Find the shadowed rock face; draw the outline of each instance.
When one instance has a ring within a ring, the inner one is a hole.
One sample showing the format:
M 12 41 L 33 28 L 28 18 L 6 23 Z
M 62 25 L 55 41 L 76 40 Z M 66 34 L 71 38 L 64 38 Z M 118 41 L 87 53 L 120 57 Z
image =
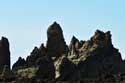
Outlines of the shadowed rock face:
M 60 56 L 68 51 L 68 48 L 64 40 L 63 33 L 62 29 L 61 29 L 60 25 L 55 22 L 48 28 L 47 33 L 47 39 L 48 37 L 46 48 L 47 46 L 48 55 L 52 57 L 56 57 Z
M 55 78 L 55 70 L 53 62 L 51 58 L 52 57 L 46 56 L 44 56 L 40 58 L 36 61 L 36 65 L 39 67 L 39 71 L 36 73 L 39 75 L 40 79 L 46 80 L 44 79 L 49 80 L 54 80 Z
M 7 38 L 3 37 L 2 38 L 0 41 L 0 70 L 2 67 L 2 70 L 4 66 L 7 65 L 10 69 L 10 56 L 9 43 Z
M 19 58 L 16 63 L 12 66 L 12 69 L 15 70 L 19 69 L 24 68 L 24 67 L 26 64 L 26 63 L 25 59 L 24 59 L 20 57 Z

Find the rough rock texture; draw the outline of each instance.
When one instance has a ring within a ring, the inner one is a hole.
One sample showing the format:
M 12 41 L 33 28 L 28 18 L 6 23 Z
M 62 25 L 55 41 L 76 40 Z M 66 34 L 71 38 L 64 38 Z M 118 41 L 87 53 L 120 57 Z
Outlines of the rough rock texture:
M 47 80 L 54 80 L 55 78 L 55 70 L 53 62 L 51 58 L 47 56 L 45 56 L 40 58 L 36 61 L 38 62 L 36 63 L 39 68 L 38 73 L 37 71 L 37 75 L 38 75 L 40 79 Z
M 64 80 L 69 80 L 69 76 L 70 78 L 72 76 L 72 72 L 73 74 L 76 68 L 76 65 L 70 61 L 67 57 L 63 55 L 64 56 L 60 57 L 57 61 L 55 61 L 56 75 L 56 79 L 59 81 L 60 79 L 61 81 Z
M 10 69 L 10 56 L 9 43 L 7 38 L 3 37 L 2 38 L 0 41 L 0 70 L 2 68 L 3 69 L 6 64 Z
M 85 42 L 86 41 L 82 41 L 78 42 L 80 41 L 74 36 L 73 36 L 70 43 L 69 48 L 69 55 L 68 53 L 69 57 L 69 58 L 73 59 L 78 57 L 79 55 L 79 50 Z
M 74 74 L 74 77 L 76 77 L 72 79 L 74 79 L 77 77 L 75 76 L 79 76 L 80 77 L 76 79 L 78 80 L 81 80 L 85 78 L 95 78 L 99 77 L 103 75 L 107 75 L 105 74 L 110 73 L 113 71 L 115 71 L 115 69 L 113 69 L 114 65 L 119 64 L 121 64 L 123 62 L 121 56 L 121 55 L 117 49 L 113 47 L 111 39 L 111 35 L 109 31 L 105 33 L 101 31 L 97 30 L 94 35 L 91 39 L 85 42 L 81 48 L 77 49 L 78 50 L 78 54 L 75 56 L 79 56 L 76 58 L 71 60 L 76 64 L 77 64 L 78 67 L 76 71 L 77 73 Z M 70 56 L 72 56 L 71 54 Z
M 24 59 L 20 58 L 19 59 L 13 66 L 13 68 L 17 68 L 21 66 L 22 68 L 16 71 L 18 76 L 25 76 L 23 77 L 24 79 L 27 75 L 28 73 L 28 77 L 32 77 L 32 80 L 35 80 L 35 83 L 37 83 L 36 80 L 39 82 L 42 82 L 39 80 L 52 80 L 56 81 L 54 83 L 57 81 L 69 81 L 74 80 L 72 81 L 89 80 L 98 80 L 103 79 L 107 80 L 109 78 L 110 80 L 115 78 L 115 77 L 120 75 L 125 76 L 124 74 L 125 72 L 125 61 L 122 60 L 121 55 L 118 49 L 115 48 L 112 43 L 111 35 L 110 31 L 105 32 L 98 30 L 95 33 L 90 39 L 86 41 L 81 40 L 79 41 L 74 35 L 72 38 L 69 46 L 66 45 L 63 35 L 63 32 L 59 24 L 55 22 L 48 28 L 47 33 L 47 42 L 45 47 L 43 44 L 38 48 L 39 47 L 35 47 L 31 53 L 26 59 L 26 62 Z M 22 66 L 26 65 L 23 68 Z M 21 74 L 20 72 L 21 70 Z
M 26 61 L 20 57 L 16 63 L 14 64 L 12 69 L 15 71 L 15 70 L 18 71 L 22 71 L 22 73 L 23 74 L 19 73 L 19 75 L 23 76 L 25 75 L 21 75 L 24 74 L 25 74 L 25 71 L 26 73 L 28 69 L 29 69 L 31 73 L 35 73 L 36 71 L 35 77 L 37 77 L 39 79 L 48 80 L 46 79 L 50 80 L 54 80 L 55 78 L 55 70 L 53 61 L 51 57 L 47 55 L 47 51 L 45 47 L 44 48 L 44 44 L 40 44 L 42 45 L 38 48 L 39 47 L 34 47 L 33 51 L 31 53 L 26 59 Z M 27 73 L 29 77 L 33 77 L 28 73 Z M 39 69 L 35 69 L 35 70 L 34 72 L 34 68 L 37 68 Z M 33 75 L 34 77 L 34 74 L 30 74 Z
M 42 45 L 38 48 L 39 47 L 34 47 L 33 51 L 31 53 L 26 59 L 26 65 L 30 67 L 31 66 L 32 66 L 36 65 L 36 61 L 40 58 L 47 55 L 46 51 L 46 47 L 45 49 L 44 44 L 40 44 Z
M 47 51 L 49 56 L 54 57 L 58 57 L 67 52 L 68 50 L 68 48 L 64 40 L 63 33 L 62 29 L 61 29 L 60 25 L 55 22 L 48 28 L 47 33 L 47 39 L 48 37 L 46 48 L 47 46 Z
M 109 73 L 111 74 L 112 73 L 116 72 L 115 70 L 115 66 L 119 64 L 122 64 L 123 62 L 122 57 L 121 59 L 121 55 L 118 50 L 119 49 L 114 48 L 113 44 L 112 46 L 111 35 L 109 31 L 105 33 L 99 30 L 97 30 L 94 35 L 95 36 L 92 36 L 90 40 L 86 41 L 83 41 L 79 42 L 79 40 L 75 37 L 73 36 L 69 47 L 70 51 L 69 50 L 68 57 L 63 60 L 65 61 L 63 62 L 63 61 L 59 59 L 60 64 L 61 62 L 59 69 L 56 68 L 57 72 L 58 70 L 61 71 L 57 74 L 60 75 L 59 79 L 61 80 L 60 78 L 61 76 L 62 80 L 81 80 L 90 78 L 93 79 L 98 78 Z M 66 67 L 64 62 L 65 62 L 69 65 L 67 66 Z M 69 72 L 68 73 L 64 74 L 65 72 Z M 71 66 L 75 65 L 74 66 L 74 67 Z M 66 61 L 64 60 L 66 59 Z M 62 72 L 63 70 L 63 74 Z M 74 71 L 71 71 L 72 70 Z

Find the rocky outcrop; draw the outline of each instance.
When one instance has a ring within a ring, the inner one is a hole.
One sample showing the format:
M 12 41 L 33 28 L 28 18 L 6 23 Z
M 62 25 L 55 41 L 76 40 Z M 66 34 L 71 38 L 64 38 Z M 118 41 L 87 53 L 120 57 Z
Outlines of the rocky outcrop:
M 31 53 L 30 56 L 28 56 L 26 60 L 27 64 L 27 66 L 32 66 L 36 65 L 37 58 L 38 59 L 42 57 L 47 55 L 46 51 L 46 47 L 45 49 L 44 44 L 41 44 L 40 48 L 35 47 Z
M 79 41 L 75 36 L 73 36 L 70 43 L 69 48 L 69 55 L 68 53 L 69 56 L 68 57 L 72 59 L 74 58 L 78 58 L 79 54 L 79 50 L 85 42 L 86 41 L 81 41 L 83 40 Z
M 74 75 L 75 78 L 72 79 L 78 78 L 76 79 L 81 80 L 87 78 L 96 78 L 101 76 L 102 75 L 106 75 L 107 73 L 111 73 L 111 72 L 116 70 L 112 68 L 115 66 L 113 65 L 120 64 L 123 62 L 123 61 L 121 57 L 121 55 L 117 49 L 113 47 L 111 39 L 111 35 L 109 31 L 105 33 L 101 31 L 97 30 L 94 35 L 91 39 L 85 42 L 84 43 L 81 48 L 75 50 L 78 50 L 78 54 L 75 56 L 79 56 L 76 58 L 72 59 L 72 60 L 78 67 L 76 71 L 78 73 L 74 73 Z M 75 77 L 78 76 L 79 76 L 79 78 Z M 71 54 L 70 56 L 72 56 Z
M 21 75 L 23 77 L 25 76 L 22 74 L 24 74 L 29 71 L 30 72 L 32 73 L 30 74 L 31 73 L 27 73 L 28 77 L 31 75 L 32 74 L 32 76 L 38 79 L 47 80 L 54 80 L 55 78 L 55 70 L 53 61 L 51 57 L 47 55 L 47 50 L 44 45 L 45 44 L 40 44 L 42 45 L 38 48 L 39 47 L 34 47 L 33 51 L 31 53 L 26 59 L 26 61 L 20 57 L 17 61 L 13 66 L 13 71 L 17 71 L 17 72 L 21 71 L 22 73 L 17 73 L 19 77 Z
M 0 41 L 0 69 L 3 69 L 6 64 L 10 69 L 10 56 L 9 43 L 8 39 L 4 37 L 2 37 L 2 39 Z
M 26 66 L 26 62 L 25 59 L 24 59 L 21 57 L 20 56 L 16 63 L 13 64 L 12 69 L 15 70 L 24 68 Z
M 98 80 L 101 79 L 105 79 L 109 76 L 113 76 L 110 74 L 116 74 L 114 75 L 121 73 L 125 73 L 124 67 L 123 67 L 125 64 L 118 49 L 115 48 L 112 43 L 111 35 L 110 31 L 105 32 L 98 30 L 95 33 L 90 39 L 86 41 L 81 40 L 79 41 L 74 35 L 72 38 L 69 46 L 66 45 L 63 35 L 63 32 L 59 24 L 55 22 L 48 28 L 47 33 L 47 42 L 45 47 L 43 44 L 38 48 L 39 47 L 35 47 L 31 53 L 26 59 L 26 62 L 24 59 L 20 58 L 19 59 L 13 66 L 14 69 L 19 67 L 23 67 L 21 68 L 16 70 L 16 72 L 21 71 L 18 76 L 23 76 L 27 75 L 24 73 L 27 72 L 29 78 L 30 74 L 33 80 L 51 80 L 56 82 L 57 81 L 68 81 L 72 80 L 74 81 L 94 79 Z M 29 72 L 33 72 L 31 74 Z M 23 73 L 24 75 L 21 74 Z
M 55 22 L 48 28 L 47 33 L 47 43 L 46 48 L 47 46 L 47 52 L 49 56 L 53 57 L 57 57 L 61 56 L 61 55 L 66 53 L 68 50 L 68 48 L 64 40 L 63 33 L 62 29 L 61 29 L 60 25 Z

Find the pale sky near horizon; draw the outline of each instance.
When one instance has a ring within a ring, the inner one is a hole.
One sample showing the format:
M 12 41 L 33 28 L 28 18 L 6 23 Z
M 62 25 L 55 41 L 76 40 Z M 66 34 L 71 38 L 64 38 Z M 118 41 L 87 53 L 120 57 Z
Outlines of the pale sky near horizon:
M 30 53 L 33 50 L 34 46 L 38 46 L 38 48 L 41 44 L 46 42 L 46 31 L 49 25 L 50 25 L 55 21 L 57 21 L 61 26 L 63 30 L 65 39 L 68 45 L 73 35 L 75 35 L 78 39 L 83 40 L 88 40 L 94 33 L 97 29 L 101 30 L 106 31 L 110 30 L 112 34 L 112 41 L 115 47 L 118 48 L 121 53 L 123 58 L 125 58 L 125 38 L 124 40 L 125 32 L 125 0 L 0 0 L 0 37 L 4 36 L 8 38 L 10 42 L 11 57 L 12 65 L 17 60 L 19 56 L 26 58 Z

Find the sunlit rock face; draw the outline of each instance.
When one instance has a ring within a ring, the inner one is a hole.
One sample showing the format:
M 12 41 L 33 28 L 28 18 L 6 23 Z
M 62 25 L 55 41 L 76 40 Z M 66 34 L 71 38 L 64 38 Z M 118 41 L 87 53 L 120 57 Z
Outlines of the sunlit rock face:
M 2 37 L 2 39 L 0 41 L 0 69 L 4 67 L 6 64 L 10 69 L 10 56 L 9 43 L 8 39 L 4 37 Z
M 101 75 L 106 75 L 107 73 L 116 72 L 115 70 L 115 66 L 118 64 L 121 64 L 123 61 L 121 57 L 121 55 L 119 51 L 117 50 L 119 49 L 114 48 L 114 47 L 111 40 L 111 35 L 109 31 L 104 33 L 103 31 L 97 30 L 94 35 L 95 36 L 92 36 L 90 40 L 86 41 L 85 40 L 80 48 L 75 47 L 76 46 L 72 44 L 70 44 L 74 46 L 74 47 L 73 49 L 75 53 L 71 53 L 69 58 L 73 63 L 77 65 L 76 71 L 75 71 L 74 75 L 71 76 L 72 79 L 70 80 L 74 79 L 78 79 L 81 80 L 87 78 L 97 78 Z M 75 40 L 73 41 L 79 42 L 76 38 L 72 38 Z M 76 52 L 77 50 L 77 54 Z

